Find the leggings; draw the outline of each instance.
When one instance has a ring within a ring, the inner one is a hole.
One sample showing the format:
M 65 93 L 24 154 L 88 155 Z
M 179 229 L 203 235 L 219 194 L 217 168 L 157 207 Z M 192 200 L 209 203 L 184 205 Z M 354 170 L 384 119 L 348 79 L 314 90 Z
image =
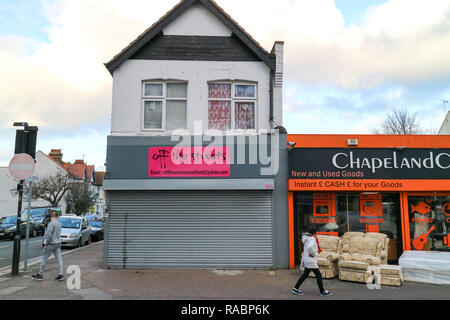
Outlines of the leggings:
M 305 267 L 304 271 L 302 275 L 295 286 L 296 290 L 297 288 L 298 290 L 301 285 L 309 275 L 311 271 L 315 274 L 317 282 L 318 288 L 319 286 L 320 293 L 323 293 L 324 291 L 323 283 L 321 274 L 319 269 L 310 269 Z

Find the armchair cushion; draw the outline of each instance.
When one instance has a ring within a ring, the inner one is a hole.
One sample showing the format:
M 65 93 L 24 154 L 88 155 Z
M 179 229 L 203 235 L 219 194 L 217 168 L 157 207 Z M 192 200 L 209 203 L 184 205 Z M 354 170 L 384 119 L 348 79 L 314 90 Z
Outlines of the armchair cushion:
M 357 253 L 352 253 L 351 256 L 352 256 L 352 260 L 357 261 L 364 262 L 370 265 L 380 265 L 381 261 L 380 262 L 380 258 L 375 257 L 375 256 Z
M 366 270 L 369 268 L 369 264 L 365 262 L 357 261 L 339 261 L 339 268 L 353 269 L 360 270 Z
M 381 256 L 381 243 L 378 239 L 368 238 L 356 237 L 358 238 L 353 238 L 350 243 L 350 252 L 351 254 L 356 253 L 358 253 L 366 255 L 371 255 L 377 257 Z
M 342 239 L 336 236 L 322 235 L 317 235 L 321 249 L 325 252 L 331 252 L 339 254 L 341 251 L 342 245 Z
M 386 241 L 387 235 L 382 233 L 368 232 L 367 234 L 366 232 L 365 238 L 372 238 L 380 240 L 382 243 L 382 250 L 385 250 L 386 248 Z
M 342 243 L 343 249 L 342 247 L 342 252 L 350 252 L 351 248 L 350 247 L 351 240 L 354 238 L 358 238 L 366 236 L 365 235 L 365 234 L 361 232 L 346 232 L 342 237 L 343 245 Z
M 319 254 L 319 258 L 328 259 L 326 260 L 333 261 L 337 261 L 339 258 L 339 254 L 338 254 L 334 252 L 323 251 Z
M 327 267 L 327 268 L 331 267 L 332 262 L 330 260 L 322 258 L 319 257 L 318 260 L 318 264 L 319 268 L 322 267 Z

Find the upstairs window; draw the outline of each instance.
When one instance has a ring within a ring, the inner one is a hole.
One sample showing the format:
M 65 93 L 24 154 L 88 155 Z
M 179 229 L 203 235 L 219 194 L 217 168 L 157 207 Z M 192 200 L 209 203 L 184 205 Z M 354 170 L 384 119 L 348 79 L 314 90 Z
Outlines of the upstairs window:
M 167 130 L 186 129 L 187 109 L 187 83 L 183 82 L 143 82 L 143 106 L 144 110 L 143 115 L 143 130 Z
M 208 115 L 209 129 L 228 130 L 256 130 L 256 114 L 257 92 L 257 88 L 256 84 L 244 83 L 220 82 L 208 83 Z

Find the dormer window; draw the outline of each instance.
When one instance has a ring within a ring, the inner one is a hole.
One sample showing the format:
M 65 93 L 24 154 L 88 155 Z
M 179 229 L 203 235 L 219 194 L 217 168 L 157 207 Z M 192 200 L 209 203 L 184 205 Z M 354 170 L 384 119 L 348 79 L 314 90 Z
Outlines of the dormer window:
M 152 81 L 143 83 L 143 130 L 149 131 L 153 130 L 160 131 L 167 130 L 186 129 L 187 107 L 187 82 L 160 82 Z
M 226 130 L 256 130 L 256 115 L 257 93 L 257 85 L 252 83 L 222 82 L 213 82 L 208 84 L 208 117 L 209 129 Z

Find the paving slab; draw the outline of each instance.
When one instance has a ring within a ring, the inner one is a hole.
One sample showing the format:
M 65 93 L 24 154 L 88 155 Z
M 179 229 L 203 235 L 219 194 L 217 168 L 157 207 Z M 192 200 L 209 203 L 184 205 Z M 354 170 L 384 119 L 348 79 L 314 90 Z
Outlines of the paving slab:
M 63 256 L 65 271 L 70 266 L 77 266 L 80 271 L 80 287 L 77 291 L 69 289 L 67 283 L 74 283 L 69 279 L 73 274 L 66 274 L 66 282 L 53 281 L 57 273 L 57 263 L 53 260 L 49 261 L 43 281 L 34 281 L 30 274 L 38 272 L 39 264 L 32 266 L 28 272 L 21 272 L 19 276 L 13 277 L 9 274 L 0 278 L 0 299 L 5 300 L 23 299 L 62 300 L 120 300 L 124 299 L 139 300 L 143 299 L 158 300 L 319 300 L 402 300 L 406 299 L 423 300 L 450 300 L 450 286 L 444 286 L 409 282 L 400 287 L 382 286 L 380 290 L 371 290 L 364 284 L 340 281 L 338 279 L 324 280 L 325 287 L 335 293 L 330 297 L 320 297 L 314 277 L 307 279 L 301 289 L 305 292 L 303 296 L 291 295 L 290 290 L 300 275 L 299 270 L 222 270 L 218 269 L 204 270 L 108 270 L 103 268 L 102 260 L 103 254 L 103 243 L 99 242 Z

